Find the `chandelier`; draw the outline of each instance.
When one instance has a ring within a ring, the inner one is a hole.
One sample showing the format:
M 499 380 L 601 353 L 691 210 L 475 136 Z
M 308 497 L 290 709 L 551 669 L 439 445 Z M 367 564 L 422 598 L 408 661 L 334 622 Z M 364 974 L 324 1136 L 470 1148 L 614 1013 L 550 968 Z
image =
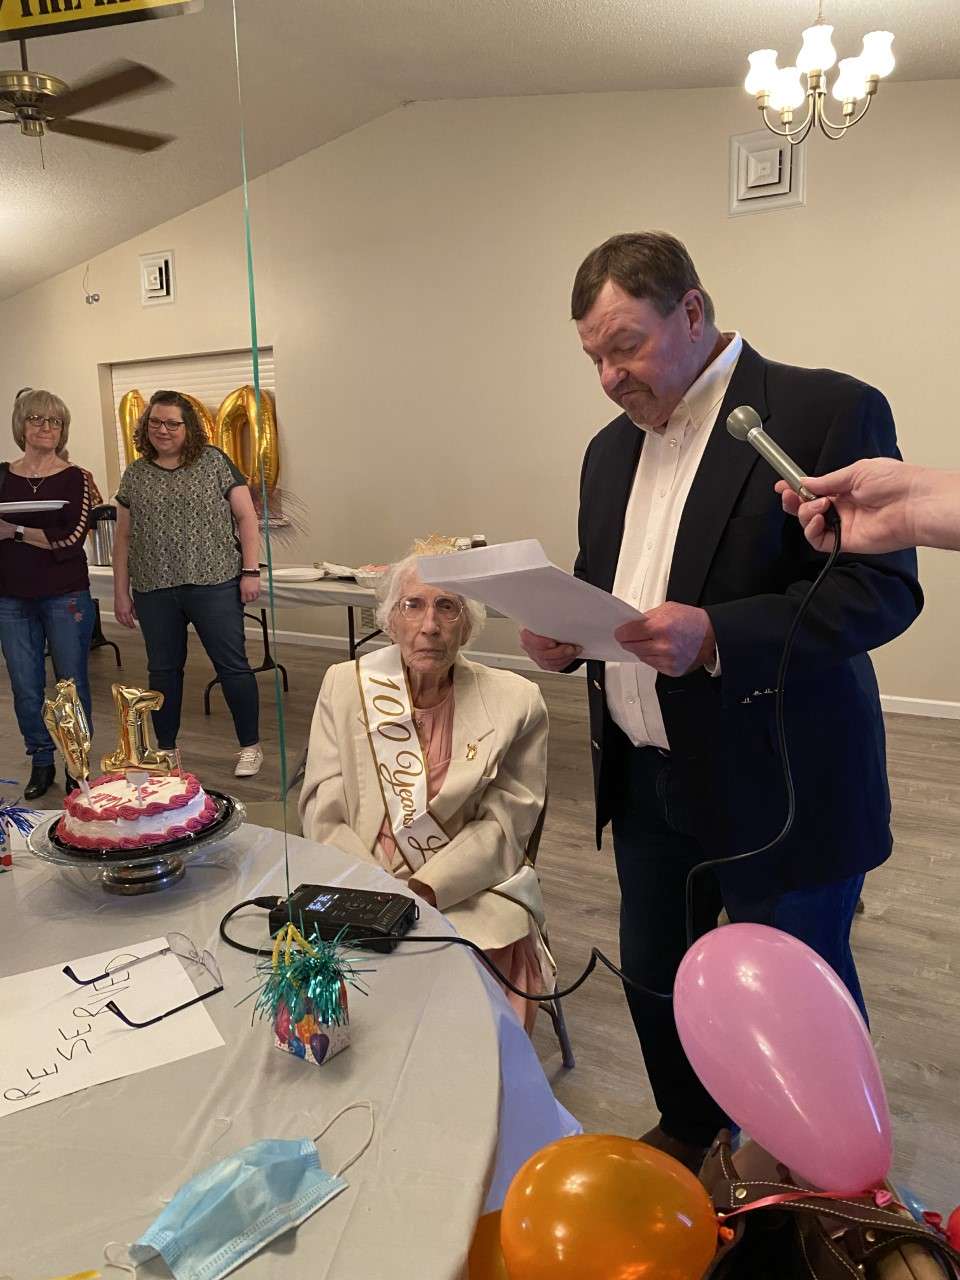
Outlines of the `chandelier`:
M 841 104 L 841 121 L 830 120 L 826 112 L 827 72 L 837 63 L 837 54 L 831 39 L 833 27 L 823 22 L 821 0 L 816 23 L 803 31 L 803 43 L 794 66 L 777 67 L 777 51 L 763 48 L 749 55 L 750 70 L 744 83 L 745 89 L 754 96 L 768 130 L 794 144 L 802 143 L 815 124 L 830 140 L 840 138 L 865 115 L 878 88 L 879 81 L 891 72 L 896 62 L 891 49 L 893 34 L 886 31 L 874 31 L 864 35 L 861 53 L 856 57 L 841 59 L 831 92 L 834 99 Z M 794 114 L 807 101 L 803 119 L 794 124 Z M 772 122 L 769 111 L 779 112 L 781 128 Z

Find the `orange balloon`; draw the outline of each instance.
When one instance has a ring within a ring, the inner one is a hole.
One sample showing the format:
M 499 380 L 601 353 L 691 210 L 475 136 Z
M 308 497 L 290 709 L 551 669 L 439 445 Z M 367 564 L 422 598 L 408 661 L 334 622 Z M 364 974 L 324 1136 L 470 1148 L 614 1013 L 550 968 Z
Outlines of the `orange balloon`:
M 501 1217 L 500 1212 L 485 1214 L 478 1221 L 468 1257 L 468 1280 L 509 1280 L 500 1243 Z
M 612 1135 L 580 1135 L 555 1141 L 530 1158 L 516 1175 L 508 1191 L 501 1214 L 501 1242 L 509 1280 L 699 1280 L 717 1251 L 717 1219 L 704 1186 L 681 1163 L 641 1142 Z

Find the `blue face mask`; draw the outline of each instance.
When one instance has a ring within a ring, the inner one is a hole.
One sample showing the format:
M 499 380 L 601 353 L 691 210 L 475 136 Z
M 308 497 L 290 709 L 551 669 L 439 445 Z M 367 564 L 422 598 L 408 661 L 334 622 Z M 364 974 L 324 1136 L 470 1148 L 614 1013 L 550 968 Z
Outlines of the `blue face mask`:
M 279 1235 L 299 1225 L 348 1186 L 342 1175 L 368 1147 L 373 1135 L 373 1108 L 370 1102 L 353 1103 L 334 1116 L 315 1139 L 258 1141 L 215 1163 L 183 1186 L 148 1230 L 128 1250 L 127 1270 L 136 1275 L 135 1266 L 159 1255 L 177 1280 L 221 1280 Z M 332 1174 L 322 1169 L 315 1143 L 342 1114 L 358 1107 L 370 1112 L 370 1133 L 360 1150 Z M 104 1258 L 117 1267 L 125 1265 L 109 1255 L 114 1246 L 108 1244 Z

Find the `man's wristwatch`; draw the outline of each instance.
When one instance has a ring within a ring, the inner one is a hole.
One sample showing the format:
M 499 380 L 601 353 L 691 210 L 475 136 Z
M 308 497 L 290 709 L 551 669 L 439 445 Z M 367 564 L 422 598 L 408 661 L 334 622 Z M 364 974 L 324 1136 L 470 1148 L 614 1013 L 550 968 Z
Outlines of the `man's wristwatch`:
M 24 542 L 25 527 L 17 525 L 12 539 L 17 542 Z

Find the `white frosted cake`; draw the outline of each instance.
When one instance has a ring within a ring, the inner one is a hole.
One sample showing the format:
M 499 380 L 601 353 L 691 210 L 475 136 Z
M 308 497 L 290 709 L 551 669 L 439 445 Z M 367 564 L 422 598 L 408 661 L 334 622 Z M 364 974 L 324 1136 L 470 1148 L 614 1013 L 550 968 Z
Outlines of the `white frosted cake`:
M 64 843 L 81 850 L 137 849 L 191 835 L 210 825 L 217 813 L 216 803 L 206 794 L 195 776 L 185 773 L 181 775 L 151 775 L 147 783 L 137 789 L 123 774 L 104 775 L 91 783 L 89 797 L 79 788 L 65 798 L 65 813 L 58 825 L 57 834 Z

